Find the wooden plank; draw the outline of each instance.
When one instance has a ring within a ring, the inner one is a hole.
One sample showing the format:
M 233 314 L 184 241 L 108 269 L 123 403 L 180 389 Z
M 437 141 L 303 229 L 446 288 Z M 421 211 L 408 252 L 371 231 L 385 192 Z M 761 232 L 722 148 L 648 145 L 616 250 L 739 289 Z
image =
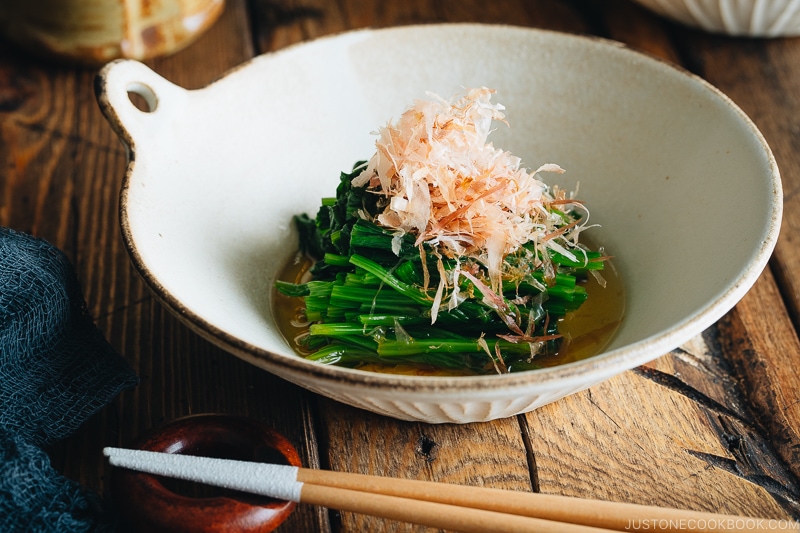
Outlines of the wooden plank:
M 709 425 L 709 420 L 718 416 L 684 395 L 670 390 L 633 372 L 627 372 L 607 382 L 528 415 L 542 491 L 583 497 L 784 519 L 790 516 L 763 488 L 719 468 L 709 468 L 706 458 L 712 456 L 734 461 L 732 455 Z
M 798 194 L 800 187 L 800 162 L 796 156 L 800 143 L 795 117 L 800 113 L 800 100 L 796 96 L 800 90 L 800 42 L 790 39 L 741 41 L 703 34 L 689 33 L 695 45 L 688 47 L 685 54 L 698 73 L 725 93 L 750 117 L 761 131 L 773 152 L 782 176 L 784 199 L 784 216 L 780 236 L 771 267 L 785 297 L 790 317 L 796 328 L 800 321 L 800 280 L 795 274 L 800 258 L 797 235 L 800 228 L 800 212 Z M 687 33 L 678 33 L 681 38 Z
M 681 58 L 662 19 L 633 2 L 615 0 L 607 2 L 603 10 L 603 26 L 607 37 L 622 42 L 639 51 L 662 59 L 677 65 L 681 65 Z
M 559 2 L 551 0 L 535 0 L 531 1 L 505 0 L 498 2 L 442 2 L 436 4 L 436 11 L 439 16 L 438 20 L 444 22 L 462 22 L 492 24 L 502 24 L 524 26 L 576 33 L 588 33 L 588 25 L 580 9 L 570 6 L 568 2 Z
M 140 304 L 139 318 L 141 331 L 139 348 L 129 345 L 147 372 L 138 390 L 121 398 L 120 418 L 140 421 L 140 429 L 184 415 L 204 412 L 229 413 L 267 421 L 288 438 L 298 449 L 304 464 L 313 467 L 318 466 L 318 454 L 313 434 L 314 418 L 308 403 L 309 393 L 270 374 L 255 368 L 201 339 L 182 325 L 151 297 Z M 214 81 L 253 56 L 254 50 L 247 2 L 229 0 L 222 18 L 192 46 L 173 56 L 150 61 L 150 66 L 172 82 L 189 89 L 202 87 Z M 328 515 L 312 507 L 300 506 L 281 527 L 280 531 L 328 531 Z M 132 431 L 127 434 L 132 438 L 139 431 Z
M 524 437 L 515 418 L 477 425 L 429 425 L 397 421 L 342 405 L 324 398 L 318 398 L 320 440 L 325 444 L 321 452 L 321 460 L 324 467 L 336 470 L 523 490 L 532 490 L 531 467 Z M 272 18 L 290 22 L 261 28 L 258 43 L 268 43 L 271 49 L 303 40 L 359 27 L 380 27 L 406 24 L 448 21 L 472 21 L 485 15 L 487 9 L 493 13 L 493 22 L 522 23 L 529 14 L 527 4 L 523 2 L 507 2 L 502 5 L 451 2 L 439 3 L 421 1 L 396 3 L 351 1 L 334 4 L 318 1 L 303 3 L 306 16 L 294 18 L 285 15 L 299 9 L 298 4 L 292 3 L 283 12 L 285 16 Z M 345 531 L 422 531 L 427 529 L 349 513 L 332 512 L 333 528 Z
M 784 215 L 780 238 L 770 266 L 774 275 L 766 274 L 720 326 L 724 332 L 723 343 L 729 358 L 746 384 L 747 397 L 762 427 L 771 438 L 777 452 L 794 475 L 795 483 L 800 477 L 800 434 L 797 429 L 800 423 L 800 399 L 797 392 L 800 379 L 796 367 L 798 344 L 795 331 L 800 319 L 800 284 L 795 274 L 800 256 L 797 239 L 800 222 L 797 191 L 800 187 L 800 163 L 797 159 L 798 137 L 794 119 L 800 108 L 800 103 L 794 95 L 799 88 L 797 59 L 800 54 L 798 43 L 784 39 L 760 42 L 764 46 L 737 46 L 722 38 L 706 37 L 700 41 L 695 62 L 702 66 L 703 75 L 732 98 L 755 122 L 772 148 L 781 173 L 785 198 Z M 782 294 L 786 308 L 779 305 Z
M 767 435 L 776 453 L 785 463 L 786 467 L 792 474 L 796 486 L 800 477 L 800 373 L 797 369 L 797 362 L 800 358 L 800 343 L 784 309 L 779 306 L 780 295 L 768 271 L 737 307 L 720 322 L 722 348 L 743 383 L 743 393 L 759 429 Z M 800 501 L 800 491 L 795 491 L 795 495 Z
M 725 386 L 715 400 L 737 412 L 737 417 L 748 422 L 754 428 L 735 438 L 756 438 L 749 446 L 758 451 L 770 441 L 776 449 L 755 453 L 754 462 L 784 461 L 781 467 L 771 470 L 784 472 L 781 481 L 773 486 L 775 492 L 786 491 L 792 494 L 786 498 L 797 500 L 798 467 L 798 418 L 797 373 L 791 369 L 798 354 L 798 341 L 789 314 L 797 325 L 797 283 L 792 274 L 798 258 L 792 228 L 800 222 L 800 215 L 789 206 L 797 199 L 794 192 L 798 187 L 798 171 L 794 148 L 795 140 L 792 107 L 797 108 L 797 100 L 791 97 L 799 87 L 791 85 L 800 49 L 788 40 L 772 41 L 741 41 L 710 35 L 671 24 L 662 24 L 681 49 L 680 57 L 690 68 L 726 93 L 751 117 L 770 143 L 782 172 L 787 202 L 781 239 L 771 265 L 788 300 L 789 313 L 780 305 L 781 295 L 771 273 L 767 271 L 740 304 L 720 322 L 719 339 L 725 359 Z M 787 112 L 773 113 L 777 102 Z M 705 385 L 715 384 L 714 379 L 707 379 Z M 753 470 L 743 465 L 741 471 Z
M 737 362 L 746 356 L 746 351 L 725 343 L 728 338 L 737 338 L 749 344 L 752 333 L 761 339 L 764 335 L 757 330 L 763 327 L 763 309 L 770 297 L 779 302 L 780 296 L 767 273 L 754 291 L 761 307 L 746 303 L 741 304 L 728 316 L 739 317 L 744 308 L 746 326 L 737 321 L 738 327 L 713 328 L 683 347 L 637 371 L 639 376 L 647 378 L 687 398 L 706 412 L 708 425 L 704 430 L 707 442 L 717 441 L 727 448 L 732 457 L 718 456 L 709 452 L 692 452 L 696 458 L 704 458 L 708 465 L 727 472 L 733 472 L 770 492 L 772 498 L 797 501 L 797 478 L 792 465 L 791 446 L 773 451 L 769 444 L 776 431 L 781 431 L 789 444 L 796 443 L 789 424 L 795 421 L 788 417 L 762 425 L 768 410 L 755 404 L 748 390 L 753 386 L 752 377 L 745 374 Z M 628 2 L 610 2 L 604 13 L 608 35 L 633 47 L 684 66 L 733 91 L 762 98 L 772 90 L 768 87 L 754 92 L 752 79 L 721 79 L 732 72 L 742 73 L 751 70 L 740 66 L 742 43 L 689 30 L 660 18 Z M 761 341 L 760 348 L 785 364 L 795 355 L 794 331 L 787 317 L 776 314 L 769 318 L 783 335 L 765 337 L 773 342 L 767 347 Z M 761 391 L 777 396 L 781 407 L 788 405 L 780 391 L 786 377 L 767 370 L 761 376 Z M 797 506 L 790 503 L 784 505 L 784 512 L 797 513 Z M 779 480 L 759 481 L 766 470 Z M 664 405 L 668 395 L 662 394 L 663 398 L 652 399 L 652 403 Z M 760 104 L 767 110 L 772 104 L 765 101 Z M 784 352 L 785 358 L 774 355 L 774 351 Z M 714 58 L 704 56 L 712 50 Z M 782 350 L 775 350 L 779 345 L 787 347 Z M 714 64 L 713 71 L 705 67 Z M 722 322 L 728 325 L 733 318 Z
M 307 2 L 299 0 L 288 0 L 280 3 L 269 2 L 255 3 L 252 15 L 251 25 L 253 29 L 257 53 L 264 53 L 275 51 L 305 40 L 345 29 L 346 25 L 343 19 L 341 10 L 336 4 L 322 0 L 311 0 Z
M 468 484 L 479 484 L 530 491 L 531 481 L 525 446 L 515 418 L 482 425 L 479 432 L 474 425 L 430 425 L 401 422 L 345 406 L 324 398 L 318 398 L 320 441 L 324 443 L 321 460 L 324 467 L 336 470 Z M 440 20 L 433 6 L 426 2 L 381 3 L 347 2 L 335 5 L 324 2 L 310 2 L 302 5 L 321 16 L 301 17 L 286 25 L 266 27 L 259 42 L 269 42 L 273 48 L 279 43 L 284 45 L 352 28 L 369 26 L 375 27 Z M 426 529 L 349 513 L 335 512 L 331 513 L 334 529 L 345 531 L 421 531 Z
M 123 394 L 67 440 L 50 450 L 55 468 L 97 493 L 105 491 L 108 471 L 100 449 L 107 445 L 123 445 L 153 426 L 183 415 L 205 412 L 232 413 L 269 421 L 297 446 L 306 465 L 317 465 L 316 445 L 311 428 L 314 424 L 305 392 L 214 347 L 189 331 L 156 302 L 133 270 L 120 238 L 118 220 L 118 197 L 125 166 L 125 150 L 99 111 L 92 91 L 93 71 L 33 63 L 19 64 L 4 50 L 0 70 L 9 82 L 2 94 L 0 158 L 9 171 L 2 176 L 3 203 L 0 207 L 0 224 L 41 236 L 65 250 L 77 269 L 91 311 L 102 331 L 138 372 L 142 382 L 137 388 Z M 222 18 L 193 46 L 171 57 L 147 62 L 151 67 L 171 81 L 188 88 L 202 87 L 253 55 L 245 1 L 230 0 Z M 327 516 L 312 508 L 299 509 L 285 525 L 287 531 L 327 531 Z
M 775 448 L 776 440 L 770 426 L 775 417 L 764 415 L 750 399 L 751 380 L 739 371 L 735 359 L 750 355 L 738 345 L 733 349 L 726 345 L 729 331 L 723 325 L 739 311 L 734 310 L 720 322 L 719 328 L 711 328 L 705 335 L 710 342 L 703 349 L 700 342 L 685 346 L 636 371 L 639 375 L 688 399 L 702 415 L 706 427 L 704 440 L 708 443 L 715 443 L 727 452 L 723 455 L 710 451 L 686 447 L 684 451 L 722 473 L 731 474 L 728 483 L 753 485 L 752 490 L 763 489 L 762 496 L 771 498 L 790 516 L 797 517 L 800 513 L 800 486 L 793 471 L 797 465 L 786 461 L 785 453 L 790 448 Z
M 531 480 L 525 444 L 515 417 L 483 424 L 435 425 L 398 421 L 338 404 L 326 399 L 320 399 L 322 427 L 320 439 L 327 443 L 323 457 L 329 469 L 368 474 L 527 491 L 531 491 Z M 334 513 L 334 524 L 345 531 L 426 531 L 423 528 L 350 513 Z

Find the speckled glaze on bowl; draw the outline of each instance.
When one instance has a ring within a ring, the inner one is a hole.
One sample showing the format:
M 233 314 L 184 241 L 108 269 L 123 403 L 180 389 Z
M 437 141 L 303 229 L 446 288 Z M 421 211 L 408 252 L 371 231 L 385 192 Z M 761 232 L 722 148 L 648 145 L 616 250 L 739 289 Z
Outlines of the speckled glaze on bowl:
M 391 417 L 435 423 L 484 421 L 529 411 L 662 355 L 707 328 L 733 306 L 753 284 L 764 267 L 777 239 L 782 209 L 781 183 L 775 160 L 758 130 L 737 106 L 703 80 L 613 42 L 516 27 L 454 24 L 357 31 L 320 39 L 255 58 L 204 89 L 188 91 L 163 79 L 141 63 L 124 59 L 107 65 L 98 76 L 98 100 L 105 114 L 129 150 L 130 160 L 121 196 L 121 232 L 135 267 L 164 304 L 198 333 L 241 358 L 319 394 Z M 295 251 L 297 237 L 290 218 L 300 212 L 316 213 L 321 197 L 333 195 L 340 171 L 374 152 L 374 130 L 430 90 L 447 96 L 479 84 L 497 89 L 496 101 L 504 103 L 511 128 L 497 127 L 494 144 L 521 156 L 527 168 L 554 161 L 568 170 L 558 183 L 571 189 L 580 181 L 580 195 L 591 207 L 594 237 L 614 256 L 627 288 L 627 315 L 609 349 L 593 358 L 545 370 L 483 377 L 423 377 L 384 375 L 321 365 L 299 358 L 282 338 L 272 318 L 271 295 L 276 274 Z M 129 91 L 145 97 L 150 109 L 142 111 L 129 102 Z
M 787 37 L 800 35 L 800 0 L 633 0 L 659 14 L 684 24 L 711 32 L 738 36 L 761 37 Z

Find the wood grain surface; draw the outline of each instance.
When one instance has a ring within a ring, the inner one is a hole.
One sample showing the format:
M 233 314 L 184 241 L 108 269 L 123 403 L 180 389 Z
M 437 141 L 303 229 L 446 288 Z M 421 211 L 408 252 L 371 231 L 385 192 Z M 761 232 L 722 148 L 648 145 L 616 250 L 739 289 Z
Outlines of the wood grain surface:
M 799 200 L 800 39 L 740 39 L 708 34 L 669 22 L 626 0 L 570 0 L 408 0 L 400 3 L 371 0 L 229 0 L 222 18 L 192 46 L 170 57 L 148 61 L 149 66 L 168 79 L 187 88 L 201 88 L 253 56 L 313 38 L 355 28 L 463 21 L 519 25 L 609 38 L 682 67 L 719 87 L 755 121 L 773 150 L 783 177 L 785 212 L 781 237 L 768 269 L 744 299 L 718 323 L 687 344 L 649 364 L 525 415 L 483 424 L 436 425 L 402 422 L 354 409 L 312 394 L 247 364 L 204 341 L 184 327 L 155 300 L 132 269 L 118 233 L 118 196 L 126 161 L 123 147 L 99 112 L 93 95 L 94 70 L 45 62 L 0 42 L 0 224 L 45 238 L 64 250 L 75 265 L 91 312 L 101 330 L 138 373 L 142 382 L 96 415 L 73 436 L 49 450 L 55 468 L 100 494 L 106 492 L 109 469 L 100 452 L 104 446 L 123 446 L 148 428 L 186 414 L 210 412 L 233 413 L 267 421 L 296 444 L 305 466 L 348 471 L 794 520 L 800 519 L 800 346 L 796 332 L 800 321 Z M 301 505 L 278 532 L 427 531 L 420 527 Z

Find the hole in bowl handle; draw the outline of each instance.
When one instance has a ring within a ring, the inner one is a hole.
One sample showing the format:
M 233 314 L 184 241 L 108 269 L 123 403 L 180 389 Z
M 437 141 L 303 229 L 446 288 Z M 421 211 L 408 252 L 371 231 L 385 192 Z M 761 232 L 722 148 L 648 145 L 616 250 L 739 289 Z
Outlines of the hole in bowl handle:
M 188 91 L 170 82 L 142 63 L 134 60 L 121 59 L 112 62 L 103 67 L 97 75 L 95 81 L 95 91 L 98 102 L 102 111 L 119 137 L 131 148 L 137 139 L 144 138 L 160 129 L 174 112 L 182 108 L 182 104 Z

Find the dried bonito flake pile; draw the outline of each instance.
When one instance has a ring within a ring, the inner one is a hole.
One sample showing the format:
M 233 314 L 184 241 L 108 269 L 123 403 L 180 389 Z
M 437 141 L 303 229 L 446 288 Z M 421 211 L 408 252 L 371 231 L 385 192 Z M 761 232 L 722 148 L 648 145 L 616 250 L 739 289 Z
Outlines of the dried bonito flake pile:
M 564 173 L 557 164 L 544 164 L 531 173 L 521 167 L 521 159 L 487 141 L 494 120 L 505 122 L 504 106 L 490 102 L 495 90 L 484 88 L 471 89 L 449 100 L 431 94 L 430 100 L 418 100 L 394 122 L 380 128 L 374 154 L 363 171 L 353 181 L 354 188 L 367 185 L 369 190 L 386 197 L 384 210 L 375 218 L 375 222 L 394 231 L 399 245 L 399 238 L 408 233 L 415 235 L 417 244 L 426 243 L 439 249 L 445 256 L 453 258 L 468 257 L 476 259 L 486 267 L 493 289 L 497 289 L 502 279 L 504 258 L 531 241 L 541 250 L 548 247 L 576 260 L 572 250 L 578 242 L 578 235 L 588 219 L 588 211 L 579 224 L 563 229 L 564 219 L 547 208 L 560 204 L 580 204 L 557 189 L 553 191 L 535 176 L 541 172 Z M 534 260 L 533 268 L 539 268 L 547 253 L 541 253 Z

